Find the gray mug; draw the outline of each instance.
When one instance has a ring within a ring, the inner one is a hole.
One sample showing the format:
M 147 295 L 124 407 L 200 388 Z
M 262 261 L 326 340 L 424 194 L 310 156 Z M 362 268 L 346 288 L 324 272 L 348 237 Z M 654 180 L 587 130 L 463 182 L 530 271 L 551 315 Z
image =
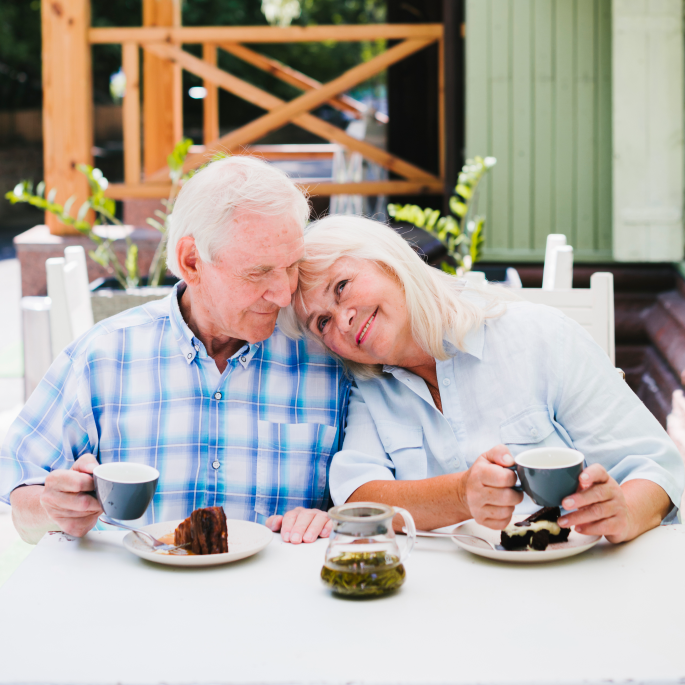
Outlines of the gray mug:
M 508 468 L 517 472 L 520 483 L 513 487 L 519 492 L 524 491 L 538 505 L 542 507 L 561 507 L 562 500 L 578 491 L 579 477 L 584 467 L 584 456 L 581 452 L 569 448 L 545 447 L 523 451 L 515 457 L 516 464 Z
M 148 465 L 124 462 L 113 462 L 100 465 L 94 469 L 93 475 L 95 494 L 105 514 L 111 518 L 121 520 L 134 520 L 140 518 L 146 511 L 154 495 L 160 474 L 156 469 Z

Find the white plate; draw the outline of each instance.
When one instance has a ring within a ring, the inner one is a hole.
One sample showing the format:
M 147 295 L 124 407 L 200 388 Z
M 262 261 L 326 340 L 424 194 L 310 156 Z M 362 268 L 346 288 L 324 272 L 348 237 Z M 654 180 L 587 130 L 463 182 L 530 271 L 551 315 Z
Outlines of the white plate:
M 459 547 L 471 553 L 495 560 L 509 562 L 532 563 L 548 562 L 576 555 L 586 551 L 595 545 L 600 540 L 601 536 L 588 536 L 577 533 L 572 529 L 567 542 L 550 544 L 544 551 L 519 551 L 493 550 L 473 544 L 467 540 L 456 538 L 451 538 Z M 500 544 L 501 531 L 491 529 L 478 524 L 472 520 L 465 523 L 450 532 L 458 532 L 477 536 L 485 539 L 496 545 Z M 525 514 L 512 517 L 512 522 L 516 522 L 526 519 Z
M 248 557 L 258 553 L 270 543 L 273 537 L 272 531 L 260 524 L 239 520 L 227 519 L 228 553 L 207 555 L 177 555 L 153 551 L 147 543 L 140 537 L 131 532 L 124 537 L 123 544 L 132 553 L 146 560 L 167 565 L 187 567 L 196 567 L 220 565 Z M 141 529 L 158 538 L 174 531 L 182 520 L 147 525 Z

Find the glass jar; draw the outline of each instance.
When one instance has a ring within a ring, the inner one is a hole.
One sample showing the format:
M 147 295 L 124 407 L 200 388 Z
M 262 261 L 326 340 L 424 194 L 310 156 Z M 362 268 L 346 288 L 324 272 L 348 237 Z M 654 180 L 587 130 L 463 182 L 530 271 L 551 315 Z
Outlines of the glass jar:
M 416 536 L 413 518 L 406 510 L 382 504 L 363 502 L 351 502 L 333 508 L 328 512 L 333 524 L 321 577 L 324 583 L 334 592 L 341 595 L 362 597 L 381 595 L 399 588 L 405 580 L 405 571 L 403 563 L 409 555 L 414 545 Z M 407 541 L 401 554 L 392 525 L 393 518 L 398 513 L 404 520 L 407 532 Z

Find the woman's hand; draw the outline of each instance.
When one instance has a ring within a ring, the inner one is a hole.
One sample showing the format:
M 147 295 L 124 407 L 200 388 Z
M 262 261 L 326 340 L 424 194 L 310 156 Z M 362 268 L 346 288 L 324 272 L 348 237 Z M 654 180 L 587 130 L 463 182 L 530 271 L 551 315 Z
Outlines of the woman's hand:
M 514 460 L 507 447 L 503 445 L 498 445 L 477 458 L 469 470 L 466 485 L 466 501 L 472 517 L 480 524 L 496 530 L 502 530 L 509 524 L 516 505 L 522 501 L 523 494 L 512 489 L 516 482 L 516 474 L 506 468 L 515 464 Z
M 559 519 L 559 524 L 565 527 L 575 526 L 576 532 L 587 535 L 604 535 L 612 544 L 632 539 L 638 535 L 632 513 L 623 490 L 601 464 L 592 464 L 581 473 L 578 491 L 561 502 L 565 510 L 577 510 Z
M 316 509 L 307 509 L 300 506 L 283 515 L 275 515 L 268 518 L 265 525 L 275 532 L 280 530 L 283 541 L 295 544 L 315 542 L 319 537 L 328 538 L 332 529 L 332 522 L 326 512 Z

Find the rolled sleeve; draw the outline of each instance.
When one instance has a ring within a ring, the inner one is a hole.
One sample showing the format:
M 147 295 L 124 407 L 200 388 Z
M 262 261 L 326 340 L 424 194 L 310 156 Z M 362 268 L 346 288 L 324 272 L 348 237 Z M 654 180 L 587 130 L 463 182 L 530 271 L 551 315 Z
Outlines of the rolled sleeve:
M 685 468 L 677 448 L 664 429 L 616 371 L 607 356 L 581 327 L 569 319 L 563 319 L 559 344 L 564 353 L 558 356 L 555 373 L 561 381 L 555 403 L 556 420 L 563 426 L 576 448 L 584 454 L 588 463 L 600 463 L 619 484 L 638 479 L 648 480 L 660 486 L 672 501 L 673 507 L 662 523 L 678 522 L 678 512 L 685 485 Z
M 350 392 L 346 427 L 342 450 L 333 457 L 330 469 L 330 489 L 333 502 L 337 505 L 345 503 L 354 492 L 365 483 L 377 480 L 395 480 L 393 463 L 387 455 L 381 441 L 374 421 L 359 390 L 353 386 Z
M 80 399 L 83 395 L 80 385 L 87 382 L 87 366 L 75 362 L 65 350 L 53 363 L 10 428 L 0 453 L 0 501 L 9 504 L 11 492 L 18 487 L 28 485 L 43 485 L 48 474 L 55 469 L 70 468 L 74 461 L 85 453 L 97 451 L 91 443 L 88 426 L 92 421 L 92 411 L 89 416 L 84 413 Z

